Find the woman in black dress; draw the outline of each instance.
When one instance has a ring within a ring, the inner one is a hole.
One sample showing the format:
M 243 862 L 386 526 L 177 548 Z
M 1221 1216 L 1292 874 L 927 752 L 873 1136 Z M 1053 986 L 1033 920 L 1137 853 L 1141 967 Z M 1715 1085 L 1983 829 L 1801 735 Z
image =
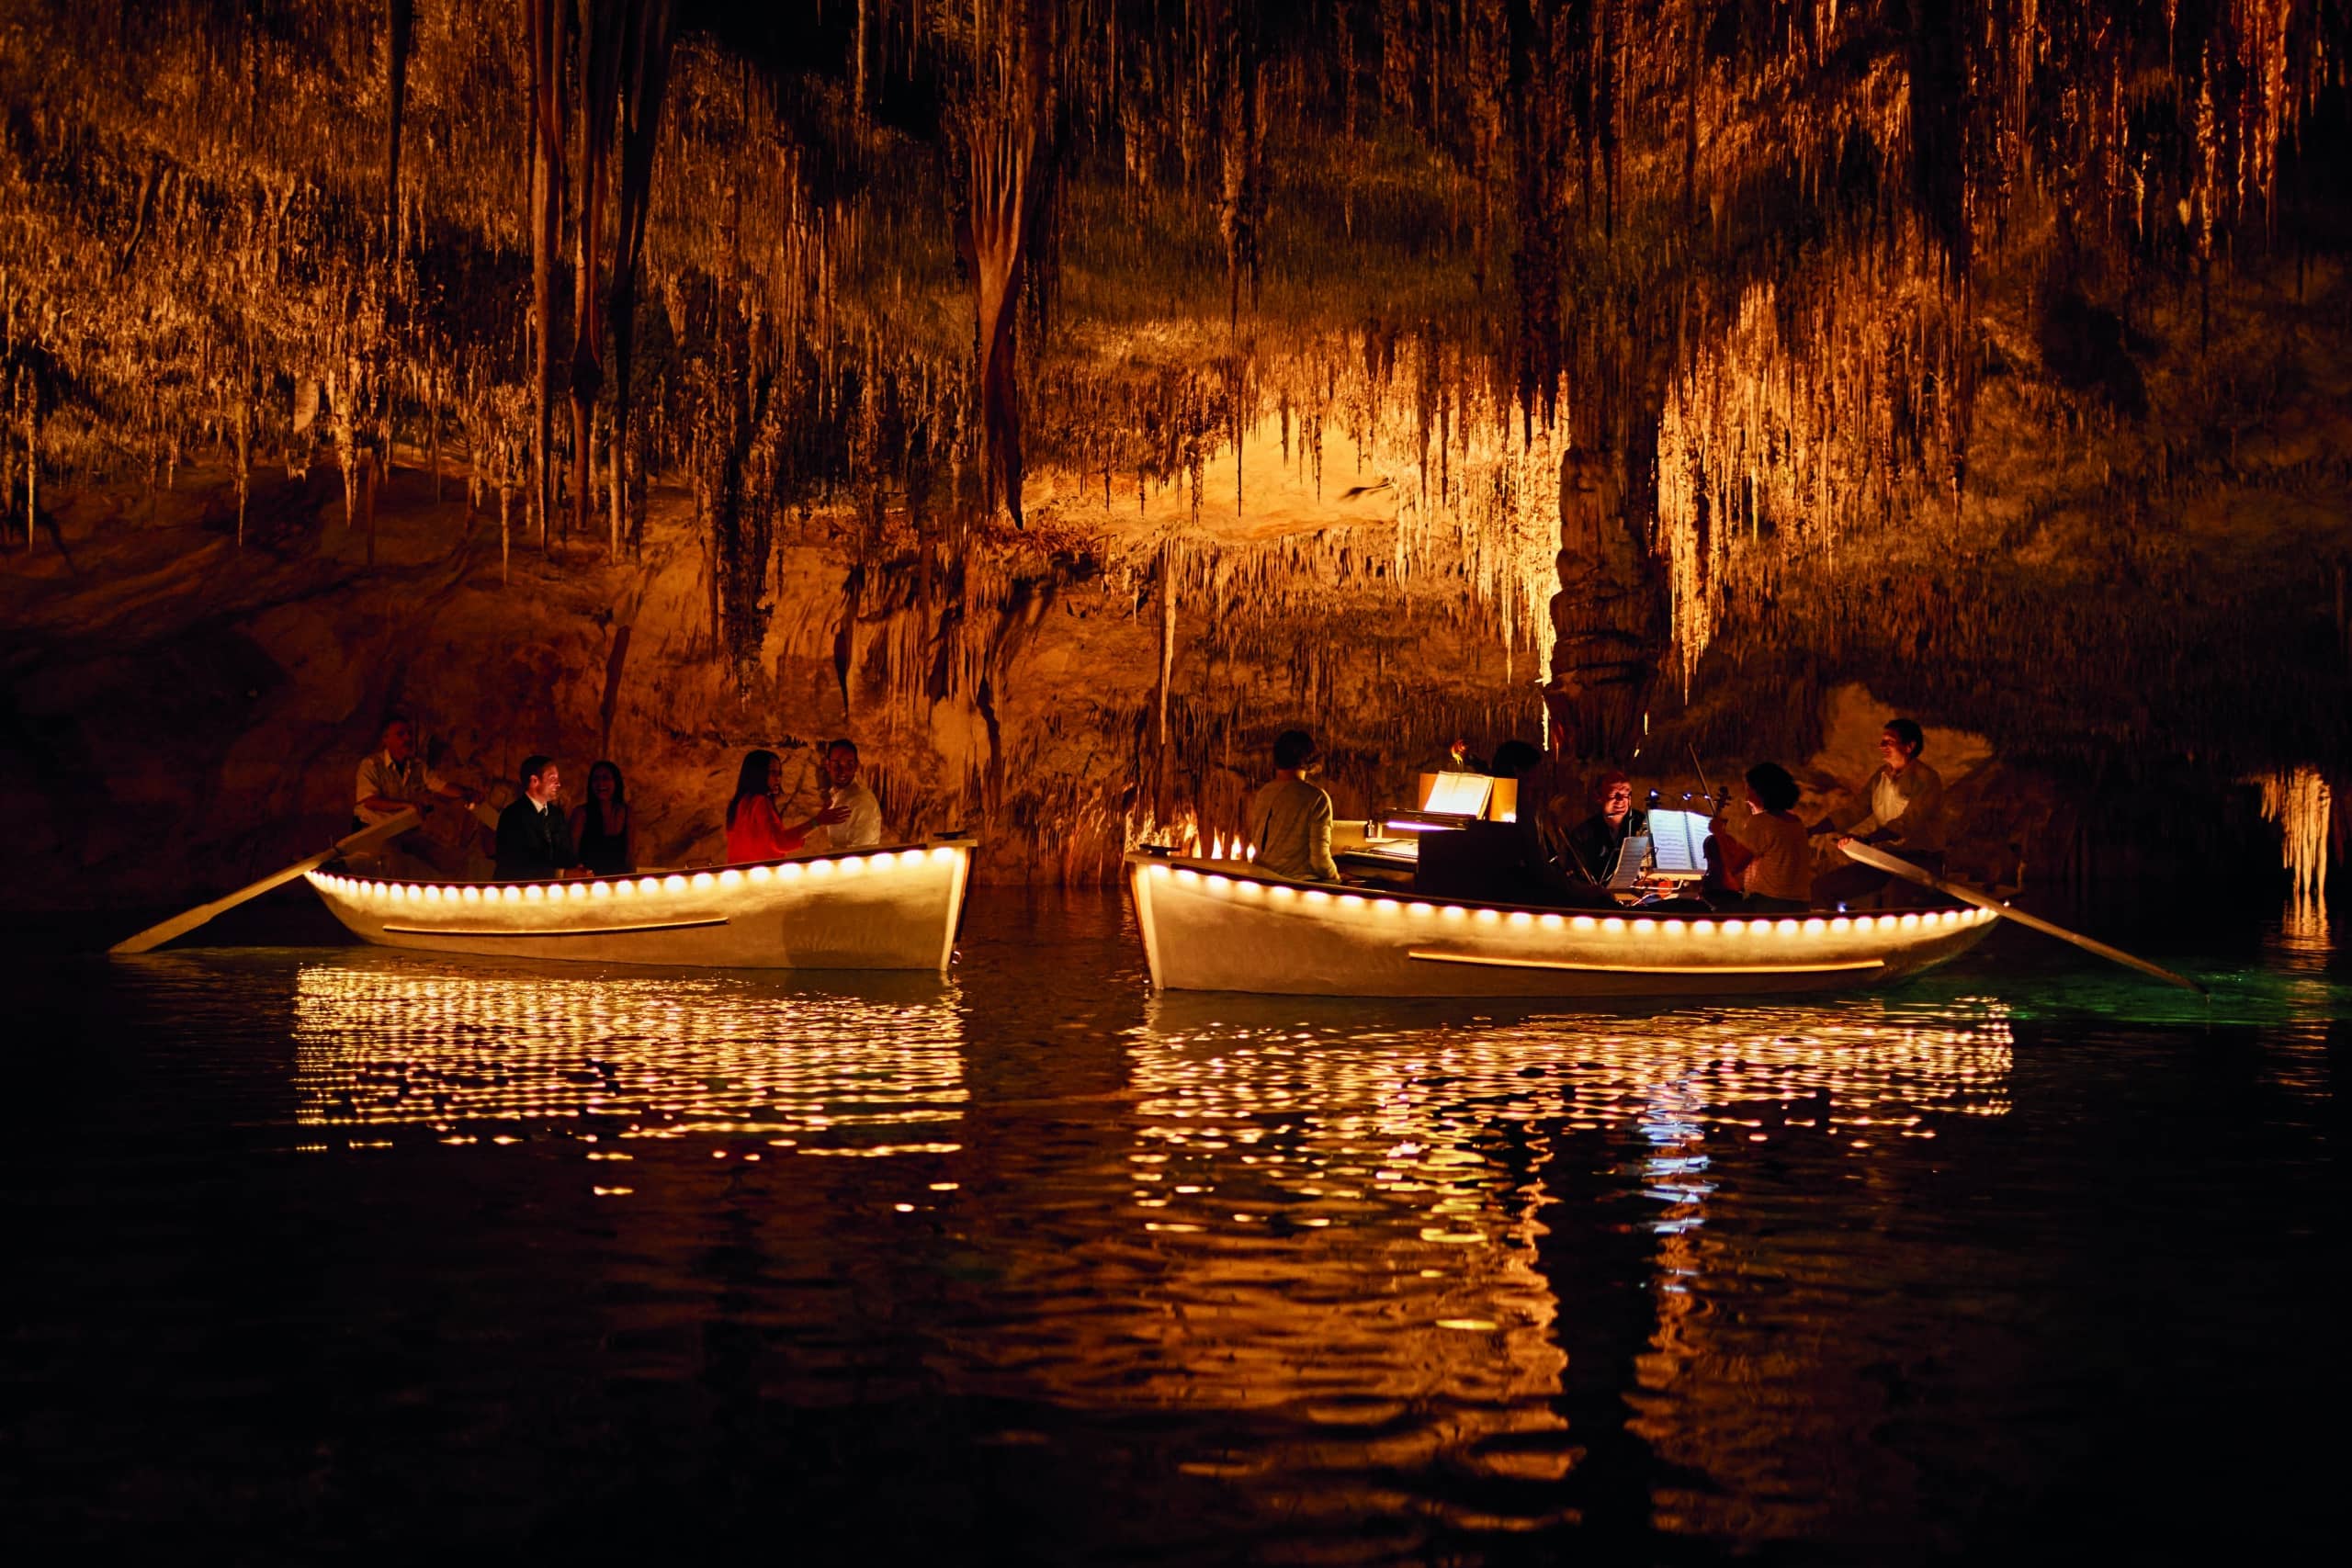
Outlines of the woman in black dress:
M 622 774 L 615 762 L 599 760 L 590 769 L 586 800 L 573 811 L 571 825 L 572 840 L 582 863 L 595 874 L 609 875 L 626 874 L 635 869 L 629 843 L 629 816 Z

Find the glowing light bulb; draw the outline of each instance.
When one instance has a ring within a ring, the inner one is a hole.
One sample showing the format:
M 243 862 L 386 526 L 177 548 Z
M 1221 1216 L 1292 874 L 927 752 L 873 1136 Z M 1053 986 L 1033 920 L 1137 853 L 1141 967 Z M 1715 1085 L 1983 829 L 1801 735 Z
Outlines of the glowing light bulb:
M 718 877 L 718 885 L 722 888 L 731 889 L 741 885 L 743 879 L 741 872 L 735 868 L 730 867 L 721 871 Z

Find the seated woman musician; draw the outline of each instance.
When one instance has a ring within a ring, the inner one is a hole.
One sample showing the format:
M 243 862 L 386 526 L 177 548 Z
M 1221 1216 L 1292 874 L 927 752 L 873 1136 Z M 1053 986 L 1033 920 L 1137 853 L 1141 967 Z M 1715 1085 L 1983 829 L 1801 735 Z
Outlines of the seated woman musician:
M 1719 812 L 1710 825 L 1712 833 L 1707 899 L 1718 905 L 1733 902 L 1748 908 L 1793 910 L 1807 908 L 1813 861 L 1805 825 L 1793 812 L 1801 793 L 1792 775 L 1777 763 L 1764 762 L 1751 767 L 1745 775 L 1747 814 L 1736 820 L 1729 812 Z

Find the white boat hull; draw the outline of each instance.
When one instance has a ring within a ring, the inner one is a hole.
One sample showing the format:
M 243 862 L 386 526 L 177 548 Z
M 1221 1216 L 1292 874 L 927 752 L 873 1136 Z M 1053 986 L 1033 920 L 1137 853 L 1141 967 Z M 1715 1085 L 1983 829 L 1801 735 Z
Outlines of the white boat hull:
M 1984 909 L 1916 911 L 1873 915 L 1783 917 L 1536 909 L 1299 886 L 1258 874 L 1245 863 L 1171 859 L 1136 853 L 1128 857 L 1129 874 L 1152 979 L 1162 989 L 1400 998 L 1635 998 L 1789 993 L 1849 988 L 1897 980 L 1959 955 L 1983 938 L 1997 917 Z
M 956 840 L 707 870 L 526 884 L 430 884 L 310 872 L 311 883 L 342 924 L 367 942 L 394 948 L 544 960 L 741 968 L 946 971 L 969 875 L 971 840 Z

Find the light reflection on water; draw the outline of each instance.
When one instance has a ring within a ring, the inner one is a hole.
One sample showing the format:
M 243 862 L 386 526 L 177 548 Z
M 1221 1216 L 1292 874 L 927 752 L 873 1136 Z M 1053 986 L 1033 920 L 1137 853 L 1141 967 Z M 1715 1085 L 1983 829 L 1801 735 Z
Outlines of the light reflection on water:
M 586 1500 L 629 1473 L 607 1435 L 689 1450 L 718 1475 L 706 1520 L 792 1476 L 944 1508 L 984 1476 L 1065 1530 L 1041 1557 L 1477 1556 L 1526 1531 L 1593 1530 L 1655 1558 L 1667 1533 L 1739 1549 L 1804 1540 L 1868 1556 L 1897 1541 L 1958 1551 L 1987 1500 L 2030 1493 L 2082 1441 L 2050 1411 L 2143 1385 L 2150 1358 L 2222 1322 L 2251 1360 L 2295 1260 L 2262 1250 L 2263 1224 L 2311 1227 L 2309 1122 L 2332 1097 L 2325 1046 L 2344 1010 L 2323 931 L 2285 929 L 2206 1006 L 2078 966 L 2020 980 L 1997 961 L 1883 995 L 1648 1011 L 1147 995 L 1116 904 L 979 919 L 956 981 L 542 969 L 360 951 L 171 956 L 107 972 L 146 1020 L 149 1080 L 205 1088 L 90 1145 L 81 1183 L 160 1216 L 103 1246 L 189 1280 L 220 1223 L 346 1238 L 323 1272 L 292 1247 L 247 1252 L 259 1280 L 184 1287 L 168 1324 L 257 1325 L 273 1349 L 236 1387 L 309 1378 L 346 1390 L 345 1442 L 439 1408 L 471 1413 L 415 1483 L 474 1489 L 491 1508 L 553 1507 L 545 1473 L 473 1457 L 572 1442 L 561 1497 Z M 211 1348 L 186 1353 L 119 1290 L 78 1295 L 35 1274 L 49 1343 L 98 1334 L 73 1374 L 96 1389 L 212 1388 Z M 153 1187 L 107 1156 L 208 1117 L 249 1137 L 184 1137 L 213 1185 Z M 160 1418 L 187 1439 L 248 1416 L 200 1392 Z M 2129 1271 L 2203 1242 L 2220 1259 L 2185 1285 Z M 858 1411 L 893 1434 L 878 1462 L 813 1413 Z M 118 1438 L 117 1465 L 158 1463 L 143 1426 Z M 311 1371 L 279 1371 L 283 1345 L 309 1347 Z
M 1935 1137 L 1941 1121 L 2005 1113 L 2012 1041 L 1996 1002 L 1908 1014 L 1872 1003 L 1732 1010 L 1668 1020 L 1665 1032 L 1619 1017 L 1531 1016 L 1498 1021 L 1425 1006 L 1409 1028 L 1375 1010 L 1178 996 L 1155 999 L 1130 1045 L 1134 1100 L 1124 1224 L 1141 1233 L 1153 1264 L 1108 1295 L 1066 1281 L 1097 1300 L 1072 1344 L 1046 1348 L 1033 1325 L 1015 1337 L 1019 1378 L 971 1374 L 993 1393 L 1040 1383 L 1080 1404 L 1255 1411 L 1288 1418 L 1287 1435 L 1219 1460 L 1227 1473 L 1250 1475 L 1283 1515 L 1337 1521 L 1370 1506 L 1399 1467 L 1438 1466 L 1451 1480 L 1416 1505 L 1453 1530 L 1529 1529 L 1575 1519 L 1575 1500 L 1543 1489 L 1570 1475 L 1589 1442 L 1560 1408 L 1570 1343 L 1595 1354 L 1589 1325 L 1566 1323 L 1542 1252 L 1562 1203 L 1554 1168 L 1607 1149 L 1611 1174 L 1645 1203 L 1634 1247 L 1655 1300 L 1654 1343 L 1670 1347 L 1690 1316 L 1703 1258 L 1694 1240 L 1715 1189 L 1711 1149 L 1795 1140 L 1865 1165 L 1872 1148 Z
M 961 1027 L 951 992 L 933 980 L 861 982 L 833 991 L 773 979 L 616 971 L 604 974 L 465 966 L 369 956 L 301 964 L 294 981 L 298 1118 L 304 1125 L 360 1126 L 424 1123 L 445 1132 L 464 1122 L 592 1120 L 629 1123 L 622 1137 L 745 1133 L 796 1140 L 830 1134 L 867 1153 L 888 1151 L 887 1140 L 854 1130 L 954 1123 L 963 1115 Z

